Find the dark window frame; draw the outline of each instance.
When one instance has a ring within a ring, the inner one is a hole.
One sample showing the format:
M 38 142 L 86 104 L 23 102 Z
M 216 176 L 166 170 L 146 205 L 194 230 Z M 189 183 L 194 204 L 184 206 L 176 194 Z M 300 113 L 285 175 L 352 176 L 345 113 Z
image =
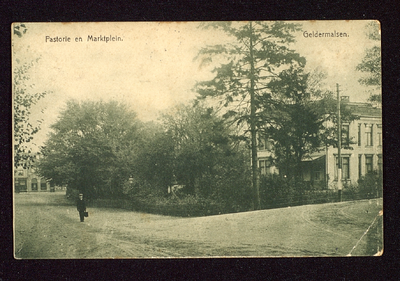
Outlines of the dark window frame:
M 373 171 L 373 155 L 365 155 L 365 174 L 372 173 Z
M 373 124 L 365 124 L 365 128 L 366 142 L 366 146 L 371 147 L 369 146 L 373 146 Z

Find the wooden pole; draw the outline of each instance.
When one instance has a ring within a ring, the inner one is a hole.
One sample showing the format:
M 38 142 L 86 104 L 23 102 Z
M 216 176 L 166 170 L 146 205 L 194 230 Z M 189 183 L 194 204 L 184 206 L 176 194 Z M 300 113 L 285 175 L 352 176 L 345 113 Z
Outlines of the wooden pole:
M 337 108 L 338 108 L 337 114 L 338 124 L 338 167 L 337 171 L 338 171 L 337 177 L 338 185 L 337 183 L 339 200 L 341 203 L 342 199 L 342 167 L 341 148 L 341 138 L 342 140 L 341 131 L 341 120 L 340 105 L 340 101 L 339 84 L 338 83 L 336 84 L 337 88 L 337 96 L 338 104 Z

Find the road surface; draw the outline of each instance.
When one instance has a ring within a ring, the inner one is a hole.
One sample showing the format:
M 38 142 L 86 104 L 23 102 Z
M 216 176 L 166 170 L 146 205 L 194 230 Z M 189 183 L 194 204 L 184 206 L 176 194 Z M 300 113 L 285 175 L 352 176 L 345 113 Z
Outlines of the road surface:
M 291 257 L 320 256 L 373 255 L 382 248 L 382 199 L 303 206 L 194 218 L 182 218 L 148 214 L 118 209 L 102 208 L 88 208 L 89 216 L 83 223 L 79 221 L 79 216 L 75 206 L 65 198 L 65 192 L 44 193 L 22 193 L 14 195 L 14 256 L 18 259 L 118 258 L 209 257 L 236 256 L 245 257 L 274 257 L 278 256 Z

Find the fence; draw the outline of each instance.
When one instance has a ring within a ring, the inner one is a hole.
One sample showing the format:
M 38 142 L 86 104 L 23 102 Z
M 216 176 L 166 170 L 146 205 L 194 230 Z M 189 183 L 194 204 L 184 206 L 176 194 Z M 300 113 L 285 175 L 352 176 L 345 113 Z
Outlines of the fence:
M 281 207 L 296 206 L 314 204 L 332 203 L 342 201 L 352 201 L 357 200 L 377 198 L 379 194 L 375 192 L 359 192 L 352 190 L 343 190 L 340 195 L 337 190 L 319 190 L 315 191 L 305 190 L 307 191 L 297 192 L 293 194 L 285 194 L 281 196 L 276 196 L 268 198 L 268 194 L 265 194 L 263 200 L 261 201 L 262 209 L 281 208 Z
M 239 206 L 236 211 L 226 205 L 212 200 L 208 200 L 189 196 L 176 200 L 172 198 L 154 197 L 149 197 L 143 197 L 120 199 L 103 199 L 87 200 L 87 207 L 123 208 L 122 209 L 137 211 L 156 214 L 185 217 L 190 216 L 203 216 L 212 215 L 242 211 L 247 211 L 247 207 Z M 261 197 L 261 209 L 269 209 L 314 204 L 332 203 L 340 201 L 338 190 L 309 190 L 293 189 L 283 193 L 278 193 L 274 192 L 268 193 L 268 190 L 263 190 Z M 381 196 L 381 193 L 376 192 L 368 192 L 362 191 L 352 188 L 347 188 L 342 191 L 341 198 L 342 201 L 348 201 L 377 198 Z M 66 193 L 73 200 L 73 193 Z

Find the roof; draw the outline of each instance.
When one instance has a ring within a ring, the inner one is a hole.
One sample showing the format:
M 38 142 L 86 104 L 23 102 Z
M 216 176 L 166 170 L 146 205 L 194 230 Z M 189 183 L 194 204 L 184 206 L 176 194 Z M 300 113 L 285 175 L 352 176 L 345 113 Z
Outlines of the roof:
M 323 157 L 326 155 L 325 150 L 321 150 L 323 151 L 313 153 L 311 154 L 304 155 L 302 159 L 302 162 L 314 161 Z
M 350 109 L 353 114 L 361 116 L 372 117 L 381 117 L 382 115 L 382 110 L 380 106 L 374 105 L 370 103 L 350 102 L 345 102 L 344 105 L 346 108 Z

